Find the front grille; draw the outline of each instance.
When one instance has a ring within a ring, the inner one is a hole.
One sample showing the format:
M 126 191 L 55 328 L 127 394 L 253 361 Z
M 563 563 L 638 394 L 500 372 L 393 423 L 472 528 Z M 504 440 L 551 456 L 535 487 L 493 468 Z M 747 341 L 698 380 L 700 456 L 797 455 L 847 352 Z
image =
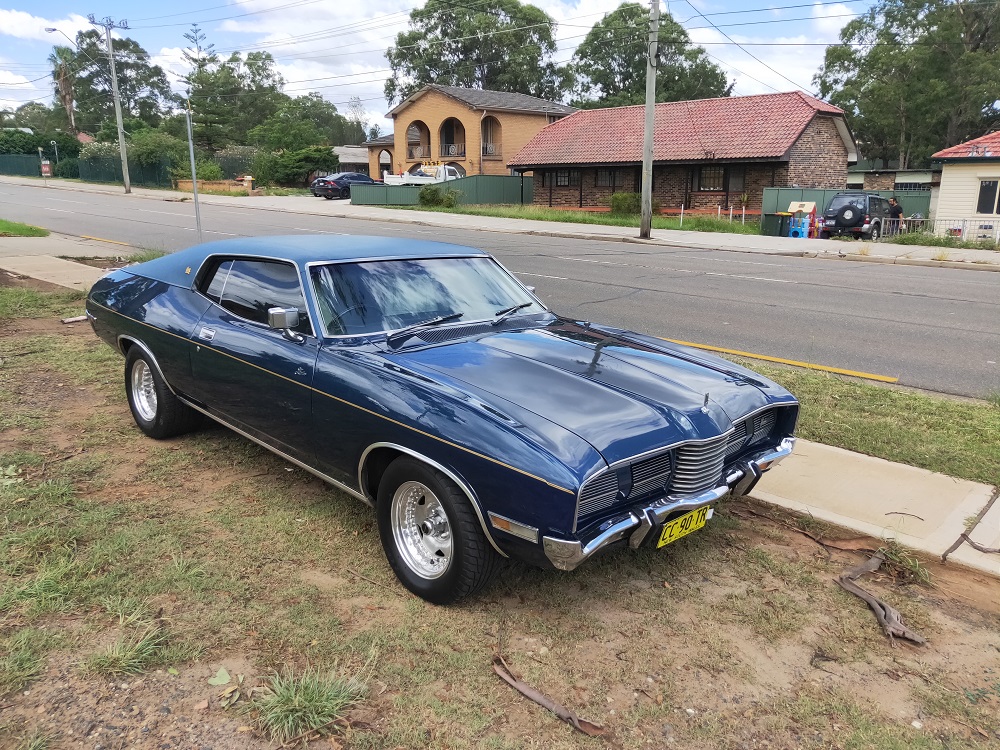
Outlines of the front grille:
M 670 493 L 683 495 L 694 494 L 716 487 L 720 482 L 728 444 L 728 436 L 722 436 L 713 440 L 697 444 L 682 445 L 677 450 L 676 465 L 670 487 Z
M 586 482 L 580 494 L 579 515 L 586 515 L 607 509 L 615 502 L 618 496 L 618 478 L 616 472 L 608 471 Z
M 672 464 L 670 452 L 637 462 L 631 466 L 632 486 L 630 497 L 638 497 L 659 490 L 664 490 L 670 475 Z
M 752 421 L 753 423 L 753 431 L 748 444 L 754 444 L 766 437 L 772 432 L 776 422 L 776 411 L 772 409 L 755 416 Z
M 727 460 L 732 456 L 739 452 L 746 444 L 747 432 L 747 422 L 745 420 L 734 425 L 735 430 L 728 438 L 725 456 Z

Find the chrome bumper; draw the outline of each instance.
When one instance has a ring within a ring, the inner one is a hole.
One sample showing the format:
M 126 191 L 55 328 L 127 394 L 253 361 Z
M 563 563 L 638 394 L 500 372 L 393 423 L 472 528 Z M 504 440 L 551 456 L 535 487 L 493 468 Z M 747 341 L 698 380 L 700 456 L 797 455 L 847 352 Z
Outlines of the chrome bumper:
M 582 540 L 569 540 L 543 536 L 543 548 L 546 556 L 556 569 L 571 571 L 602 549 L 627 539 L 630 547 L 637 548 L 645 542 L 652 529 L 664 523 L 669 516 L 679 511 L 689 511 L 712 503 L 731 493 L 735 498 L 744 495 L 752 489 L 763 473 L 792 453 L 796 438 L 789 437 L 782 440 L 779 446 L 747 457 L 726 476 L 724 484 L 694 496 L 668 495 L 639 508 L 634 508 L 608 520 Z

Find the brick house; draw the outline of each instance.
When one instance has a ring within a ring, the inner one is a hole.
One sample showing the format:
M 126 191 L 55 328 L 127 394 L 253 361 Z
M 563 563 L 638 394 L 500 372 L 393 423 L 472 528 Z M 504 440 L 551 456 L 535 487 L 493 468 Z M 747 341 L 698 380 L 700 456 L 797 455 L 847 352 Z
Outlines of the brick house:
M 857 161 L 858 151 L 841 109 L 799 92 L 661 103 L 655 107 L 653 194 L 664 210 L 716 211 L 718 206 L 760 212 L 764 187 L 845 188 L 848 164 Z M 531 170 L 535 173 L 534 201 L 536 205 L 585 208 L 608 207 L 613 192 L 640 192 L 644 120 L 643 105 L 579 111 L 543 129 L 507 163 L 516 172 Z
M 509 175 L 503 156 L 518 153 L 544 126 L 577 111 L 573 107 L 522 94 L 437 85 L 431 84 L 424 87 L 401 102 L 386 115 L 393 120 L 393 133 L 367 142 L 370 175 L 380 174 L 379 161 L 387 152 L 393 173 L 416 170 L 423 162 L 443 162 L 456 167 L 463 174 Z

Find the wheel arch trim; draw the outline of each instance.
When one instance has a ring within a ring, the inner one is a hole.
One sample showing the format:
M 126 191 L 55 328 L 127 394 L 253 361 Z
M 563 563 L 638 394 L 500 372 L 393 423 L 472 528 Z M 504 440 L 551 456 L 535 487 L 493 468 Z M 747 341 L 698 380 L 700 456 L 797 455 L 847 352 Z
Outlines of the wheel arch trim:
M 155 356 L 144 342 L 132 336 L 123 334 L 118 336 L 117 343 L 119 350 L 123 355 L 127 356 L 127 350 L 132 347 L 138 347 L 150 364 L 155 370 L 157 375 L 174 396 L 180 396 L 173 387 L 165 376 Z M 129 346 L 124 346 L 127 341 Z
M 494 538 L 484 516 L 477 497 L 474 491 L 468 483 L 452 470 L 431 458 L 410 448 L 395 443 L 383 442 L 377 442 L 368 446 L 363 452 L 359 461 L 357 474 L 359 490 L 373 505 L 375 499 L 370 497 L 366 491 L 364 480 L 367 460 L 371 453 L 380 448 L 386 448 L 395 450 L 414 458 L 443 473 L 457 485 L 467 497 L 479 521 L 486 538 L 497 553 L 506 558 L 510 556 L 499 547 Z

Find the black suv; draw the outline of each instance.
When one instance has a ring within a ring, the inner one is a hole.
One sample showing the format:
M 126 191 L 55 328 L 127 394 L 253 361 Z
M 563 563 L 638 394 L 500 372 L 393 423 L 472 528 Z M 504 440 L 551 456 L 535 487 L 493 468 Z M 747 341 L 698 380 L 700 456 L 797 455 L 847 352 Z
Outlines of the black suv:
M 871 240 L 875 240 L 884 233 L 884 228 L 888 226 L 890 217 L 888 200 L 876 194 L 861 192 L 844 192 L 834 195 L 823 214 L 823 225 L 820 236 L 825 239 L 837 235 L 859 236 Z

